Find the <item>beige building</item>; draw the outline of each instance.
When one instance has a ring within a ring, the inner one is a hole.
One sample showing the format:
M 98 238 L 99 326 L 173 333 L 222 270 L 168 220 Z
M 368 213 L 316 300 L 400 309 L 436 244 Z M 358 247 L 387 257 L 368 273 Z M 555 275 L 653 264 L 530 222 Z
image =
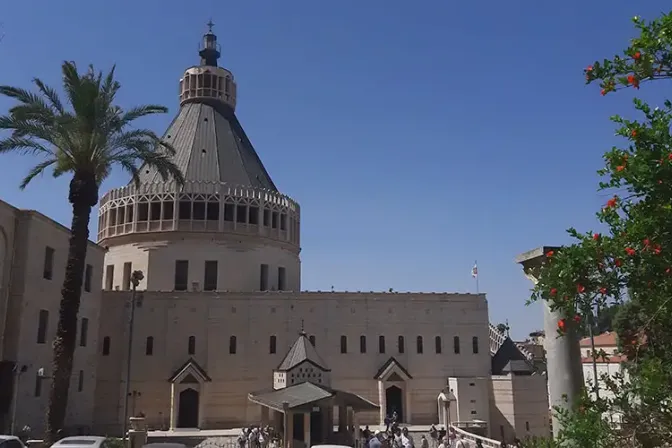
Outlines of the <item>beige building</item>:
M 262 421 L 265 412 L 253 393 L 298 382 L 324 380 L 326 385 L 380 406 L 358 413 L 359 424 L 380 424 L 386 415 L 396 411 L 405 423 L 414 424 L 478 422 L 494 435 L 548 435 L 548 424 L 538 420 L 548 409 L 545 378 L 536 374 L 527 353 L 489 323 L 486 294 L 301 291 L 300 238 L 301 217 L 299 203 L 278 191 L 235 115 L 237 87 L 232 72 L 217 66 L 219 53 L 215 35 L 210 32 L 204 36 L 200 65 L 188 68 L 180 82 L 180 110 L 163 137 L 176 149 L 175 161 L 186 176 L 186 184 L 180 187 L 170 180 L 164 182 L 154 170 L 142 167 L 139 187 L 132 183 L 104 194 L 99 207 L 98 243 L 106 250 L 104 264 L 95 275 L 103 275 L 97 338 L 96 389 L 87 400 L 96 400 L 92 415 L 95 432 L 114 433 L 120 430 L 126 396 L 131 276 L 136 269 L 145 273 L 136 297 L 129 400 L 130 414 L 144 414 L 151 428 L 231 428 Z M 284 370 L 281 364 L 301 330 L 319 354 L 322 366 Z
M 51 343 L 55 335 L 70 234 L 68 229 L 36 211 L 18 209 L 0 200 L 0 429 L 11 430 L 12 420 L 17 430 L 27 425 L 37 431 L 42 431 L 50 387 L 49 379 L 52 357 Z M 101 282 L 105 250 L 91 242 L 88 249 L 79 320 L 79 325 L 66 423 L 72 426 L 91 426 L 93 422 L 94 399 L 97 382 L 98 326 L 101 301 Z M 11 403 L 16 399 L 16 411 Z

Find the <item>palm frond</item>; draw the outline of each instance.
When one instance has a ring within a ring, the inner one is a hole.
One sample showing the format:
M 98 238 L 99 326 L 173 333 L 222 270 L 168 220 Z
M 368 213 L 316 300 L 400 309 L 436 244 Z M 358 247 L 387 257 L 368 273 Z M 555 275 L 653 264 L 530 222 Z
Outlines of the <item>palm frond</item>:
M 19 187 L 21 190 L 25 189 L 28 184 L 37 176 L 43 173 L 45 169 L 52 165 L 58 161 L 55 159 L 49 159 L 42 162 L 32 168 L 22 181 Z
M 56 91 L 52 88 L 43 83 L 39 78 L 34 78 L 33 82 L 38 88 L 44 97 L 48 100 L 50 105 L 57 113 L 62 115 L 66 113 L 62 103 Z
M 137 107 L 133 108 L 127 111 L 122 115 L 120 119 L 123 126 L 125 126 L 138 119 L 145 116 L 156 114 L 168 113 L 168 108 L 163 106 L 157 105 L 144 105 Z
M 53 156 L 53 152 L 48 148 L 37 142 L 28 138 L 20 137 L 11 137 L 0 140 L 0 153 L 7 152 L 17 151 L 29 154 L 36 154 Z
M 52 166 L 54 176 L 77 172 L 94 174 L 99 185 L 109 174 L 114 165 L 118 165 L 130 174 L 134 182 L 139 182 L 140 165 L 154 168 L 166 180 L 171 178 L 180 184 L 184 184 L 184 176 L 172 160 L 175 150 L 169 142 L 165 142 L 150 129 L 130 129 L 134 121 L 145 116 L 168 112 L 166 107 L 151 104 L 135 107 L 125 111 L 114 103 L 121 85 L 115 78 L 115 66 L 105 74 L 89 66 L 87 71 L 79 73 L 74 62 L 65 61 L 62 65 L 62 84 L 64 95 L 60 97 L 57 91 L 37 78 L 33 79 L 36 92 L 8 86 L 0 86 L 0 94 L 13 99 L 17 102 L 5 116 L 0 116 L 0 131 L 9 131 L 9 136 L 0 140 L 0 153 L 14 151 L 44 156 L 46 160 L 35 166 L 21 184 L 23 189 L 35 176 Z

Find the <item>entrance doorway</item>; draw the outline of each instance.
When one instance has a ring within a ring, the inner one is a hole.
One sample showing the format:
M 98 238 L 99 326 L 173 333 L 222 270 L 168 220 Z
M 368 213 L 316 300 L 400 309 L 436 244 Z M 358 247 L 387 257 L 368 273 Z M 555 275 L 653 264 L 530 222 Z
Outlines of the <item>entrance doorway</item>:
M 386 389 L 386 415 L 392 416 L 395 411 L 398 417 L 398 422 L 403 422 L 403 393 L 402 389 L 396 386 L 391 386 Z
M 304 414 L 300 413 L 294 413 L 293 416 L 293 422 L 292 420 L 293 428 L 293 439 L 295 440 L 304 441 Z
M 188 388 L 179 393 L 179 407 L 178 412 L 177 427 L 182 428 L 198 428 L 199 398 L 199 392 L 191 388 Z
M 323 414 L 321 408 L 319 411 L 315 411 L 311 412 L 310 417 L 310 431 L 311 429 L 310 440 L 311 446 L 321 444 L 325 442 L 323 435 Z

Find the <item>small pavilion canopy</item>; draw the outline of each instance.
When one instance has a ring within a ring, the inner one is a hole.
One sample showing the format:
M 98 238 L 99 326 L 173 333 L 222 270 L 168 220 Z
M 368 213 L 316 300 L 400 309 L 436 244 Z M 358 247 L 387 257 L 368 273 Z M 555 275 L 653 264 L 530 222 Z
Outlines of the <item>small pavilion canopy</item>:
M 373 411 L 379 409 L 378 405 L 356 394 L 329 388 L 306 381 L 282 389 L 274 390 L 271 389 L 257 392 L 250 393 L 248 397 L 250 401 L 277 411 L 284 412 L 283 403 L 287 403 L 289 410 L 298 411 L 310 412 L 313 406 L 327 405 L 348 407 L 352 408 L 355 412 L 368 411 Z

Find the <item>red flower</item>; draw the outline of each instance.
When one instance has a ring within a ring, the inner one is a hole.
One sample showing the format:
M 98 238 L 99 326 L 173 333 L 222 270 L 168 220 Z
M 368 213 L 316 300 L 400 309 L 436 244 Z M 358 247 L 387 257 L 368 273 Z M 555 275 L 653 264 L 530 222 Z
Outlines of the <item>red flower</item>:
M 641 58 L 641 53 L 638 51 L 634 53 L 633 58 L 633 59 L 638 60 L 642 59 Z
M 585 286 L 581 285 L 582 284 L 577 284 L 577 290 L 579 293 L 583 293 L 585 290 Z
M 622 265 L 622 261 L 620 259 L 616 258 L 614 261 L 615 265 L 618 267 L 620 267 Z
M 668 156 L 668 160 L 672 160 L 672 154 L 671 152 Z
M 557 290 L 556 288 L 552 288 L 550 291 L 550 293 L 553 297 L 554 296 L 557 294 Z
M 627 78 L 628 83 L 630 84 L 634 84 L 636 80 L 635 76 L 631 75 L 630 74 Z
M 661 253 L 662 249 L 660 245 L 656 245 L 654 248 L 654 253 L 657 255 Z
M 632 256 L 636 254 L 636 250 L 632 248 L 626 246 L 625 251 L 628 255 Z
M 599 241 L 600 235 L 599 233 L 595 233 L 594 235 L 593 233 L 593 240 L 597 241 L 598 239 Z
M 662 184 L 664 182 L 662 180 L 658 180 L 658 184 Z
M 621 165 L 616 167 L 616 171 L 619 172 L 623 171 L 625 168 L 625 166 Z
M 618 201 L 617 197 L 612 197 L 614 198 L 609 199 L 606 204 L 608 208 L 612 208 L 616 206 Z
M 602 89 L 600 93 L 601 93 L 602 96 L 605 96 L 607 92 L 606 91 L 605 89 Z
M 672 273 L 672 269 L 670 268 L 668 268 L 664 271 L 669 274 L 671 271 Z
M 554 251 L 552 250 L 551 250 L 546 253 L 546 257 L 550 258 L 554 255 Z
M 591 65 L 589 65 L 586 69 L 586 71 L 590 72 L 591 71 L 593 70 L 593 66 Z
M 565 319 L 560 319 L 557 324 L 558 325 L 558 329 L 562 331 L 565 329 L 566 323 Z
M 651 241 L 647 238 L 648 239 L 644 239 L 643 242 L 644 246 L 649 246 L 650 242 Z
M 637 135 L 637 130 L 632 130 L 631 135 L 632 137 L 636 137 Z
M 599 291 L 600 291 L 601 294 L 606 295 L 607 293 L 607 288 L 603 287 L 601 287 Z
M 581 321 L 581 316 L 577 314 L 578 315 L 575 315 L 573 319 L 576 323 L 580 323 Z

